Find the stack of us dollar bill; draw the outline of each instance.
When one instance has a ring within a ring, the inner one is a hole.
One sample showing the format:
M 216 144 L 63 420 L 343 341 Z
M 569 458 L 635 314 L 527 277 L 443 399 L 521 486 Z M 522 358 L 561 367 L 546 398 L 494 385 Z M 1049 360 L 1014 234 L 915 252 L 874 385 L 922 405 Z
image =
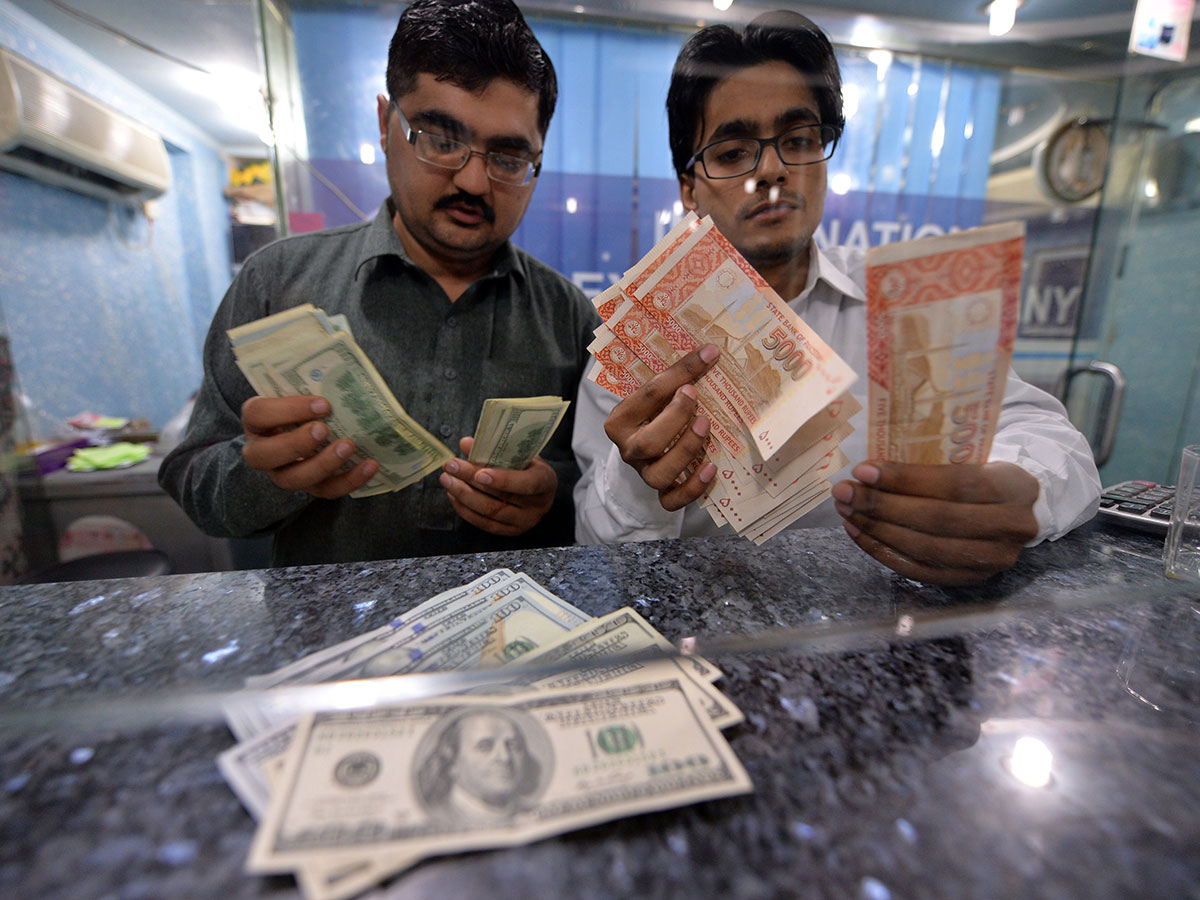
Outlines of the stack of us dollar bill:
M 593 299 L 603 321 L 589 347 L 596 361 L 587 377 L 622 399 L 692 350 L 711 342 L 722 351 L 716 365 L 697 382 L 698 414 L 708 417 L 707 458 L 717 466 L 717 474 L 702 500 L 713 519 L 760 544 L 817 506 L 831 493 L 829 478 L 849 462 L 838 446 L 853 431 L 847 421 L 862 408 L 847 391 L 858 375 L 801 320 L 711 223 L 690 213 L 614 285 Z
M 428 599 L 386 625 L 246 682 L 256 692 L 246 702 L 230 701 L 227 720 L 241 742 L 218 757 L 220 771 L 259 823 L 247 866 L 254 873 L 293 872 L 308 900 L 336 900 L 352 896 L 431 855 L 520 844 L 610 819 L 748 792 L 753 785 L 719 730 L 742 720 L 742 713 L 712 685 L 722 673 L 701 657 L 671 655 L 671 644 L 631 608 L 592 618 L 523 574 L 501 569 Z M 470 691 L 384 706 L 302 713 L 270 699 L 270 688 L 421 672 L 465 670 L 496 667 L 497 682 Z
M 228 330 L 237 364 L 257 394 L 268 397 L 319 395 L 327 398 L 332 410 L 323 420 L 330 430 L 330 441 L 350 437 L 357 448 L 346 464 L 355 465 L 371 457 L 380 467 L 370 481 L 351 495 L 360 497 L 398 490 L 418 481 L 455 455 L 416 421 L 403 408 L 361 348 L 357 345 L 343 316 L 330 317 L 309 303 Z
M 555 395 L 521 398 L 490 398 L 485 400 L 476 429 L 469 461 L 479 466 L 523 470 L 545 446 L 559 425 L 570 402 Z
M 923 464 L 986 463 L 1003 399 L 1019 315 L 1025 224 L 1011 222 L 874 248 L 867 255 L 869 398 L 868 452 L 871 458 Z

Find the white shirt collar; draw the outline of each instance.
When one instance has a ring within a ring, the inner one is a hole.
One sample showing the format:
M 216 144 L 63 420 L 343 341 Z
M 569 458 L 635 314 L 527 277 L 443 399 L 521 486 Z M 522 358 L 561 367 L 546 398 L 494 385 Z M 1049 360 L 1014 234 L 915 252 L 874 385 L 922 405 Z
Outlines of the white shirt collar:
M 853 265 L 852 261 L 846 258 L 845 248 L 834 248 L 828 253 L 819 248 L 815 240 L 810 240 L 810 262 L 807 282 L 800 298 L 805 297 L 815 285 L 818 279 L 825 281 L 829 286 L 849 298 L 861 302 L 866 302 L 865 292 L 846 270 Z

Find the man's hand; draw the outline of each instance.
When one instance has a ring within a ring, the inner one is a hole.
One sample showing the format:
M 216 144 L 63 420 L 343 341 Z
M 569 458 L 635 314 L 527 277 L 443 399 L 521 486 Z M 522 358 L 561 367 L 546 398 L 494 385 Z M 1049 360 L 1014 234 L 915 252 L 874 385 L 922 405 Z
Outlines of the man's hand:
M 303 491 L 323 499 L 335 499 L 346 495 L 366 484 L 379 468 L 376 460 L 366 460 L 348 471 L 340 471 L 355 448 L 353 441 L 344 439 L 325 445 L 330 433 L 328 427 L 319 420 L 329 413 L 330 405 L 324 398 L 302 396 L 283 398 L 252 397 L 243 404 L 241 418 L 246 440 L 243 450 L 243 458 L 251 468 L 266 472 L 277 486 L 286 491 Z
M 1013 463 L 999 462 L 980 465 L 923 465 L 870 461 L 857 466 L 852 473 L 858 481 L 842 481 L 834 487 L 835 508 L 844 517 L 844 529 L 861 549 L 901 575 L 920 581 L 949 585 L 974 584 L 1013 566 L 1023 546 L 1036 536 L 1038 527 L 1032 510 L 1041 490 L 1037 479 Z
M 605 432 L 617 447 L 623 460 L 637 470 L 646 484 L 658 491 L 661 505 L 668 511 L 681 509 L 701 496 L 716 474 L 716 465 L 709 463 L 700 466 L 683 481 L 678 480 L 693 461 L 703 456 L 705 440 L 710 428 L 709 419 L 695 416 L 697 392 L 692 383 L 708 371 L 719 355 L 718 347 L 706 345 L 690 353 L 656 376 L 618 404 L 605 421 Z
M 446 490 L 453 508 L 459 516 L 469 523 L 492 534 L 511 537 L 525 533 L 539 522 L 551 508 L 556 494 L 558 482 L 555 470 L 539 457 L 535 457 L 524 470 L 482 468 L 464 459 L 451 460 L 444 465 L 440 483 Z M 469 456 L 475 438 L 465 437 L 460 440 L 460 447 L 464 457 Z

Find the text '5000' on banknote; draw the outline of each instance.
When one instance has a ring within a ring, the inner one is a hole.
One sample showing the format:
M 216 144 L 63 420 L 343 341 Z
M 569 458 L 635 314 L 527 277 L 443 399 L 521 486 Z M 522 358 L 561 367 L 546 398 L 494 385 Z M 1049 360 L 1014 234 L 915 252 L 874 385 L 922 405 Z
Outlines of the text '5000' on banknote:
M 801 425 L 847 389 L 857 377 L 851 368 L 789 308 L 706 217 L 673 248 L 654 275 L 624 288 L 679 358 L 703 343 L 715 343 L 722 355 L 705 378 L 713 391 L 732 408 L 751 433 L 763 458 L 777 450 Z

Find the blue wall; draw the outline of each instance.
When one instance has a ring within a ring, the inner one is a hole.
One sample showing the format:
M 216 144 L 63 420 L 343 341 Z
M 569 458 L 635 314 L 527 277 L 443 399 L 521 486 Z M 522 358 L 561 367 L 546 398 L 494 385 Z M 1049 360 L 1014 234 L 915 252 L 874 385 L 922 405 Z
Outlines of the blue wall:
M 664 104 L 671 66 L 687 35 L 677 32 L 531 19 L 531 24 L 556 66 L 560 85 L 559 104 L 548 133 L 542 173 L 528 213 L 513 240 L 593 293 L 603 288 L 641 256 L 677 219 L 678 188 L 670 162 Z M 817 242 L 869 246 L 981 223 L 1002 75 L 994 70 L 902 56 L 881 67 L 859 52 L 840 53 L 845 81 L 857 102 L 843 139 L 829 166 L 830 179 L 842 192 L 831 191 Z M 386 49 L 402 6 L 369 9 L 293 11 L 293 25 L 312 165 L 333 181 L 364 211 L 373 215 L 387 190 L 382 158 L 367 166 L 358 160 L 361 145 L 379 146 L 374 97 L 385 89 Z M 310 196 L 327 226 L 357 219 L 327 188 L 313 181 Z M 943 136 L 935 149 L 934 131 Z
M 231 278 L 228 213 L 221 192 L 228 176 L 217 148 L 185 120 L 24 12 L 0 0 L 0 44 L 162 134 L 170 152 L 172 188 L 159 199 L 159 217 L 152 225 L 138 212 L 0 170 L 0 304 L 12 343 L 16 371 L 22 391 L 53 418 L 60 420 L 85 410 L 126 417 L 144 417 L 161 427 L 182 405 L 201 380 L 200 345 L 212 315 Z

